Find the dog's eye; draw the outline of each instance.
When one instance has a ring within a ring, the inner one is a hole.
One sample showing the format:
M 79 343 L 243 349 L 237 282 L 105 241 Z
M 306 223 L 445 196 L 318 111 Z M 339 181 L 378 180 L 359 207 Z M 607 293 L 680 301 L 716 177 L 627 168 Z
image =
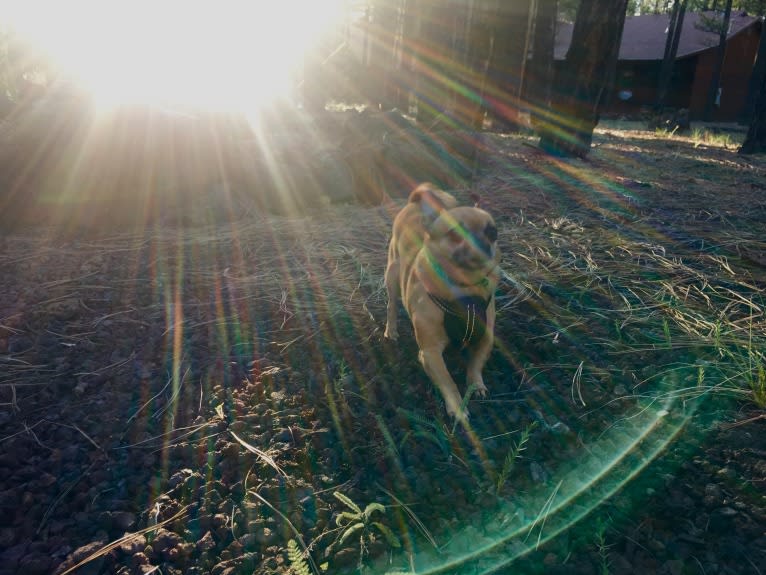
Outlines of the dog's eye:
M 489 224 L 485 229 L 485 235 L 488 240 L 493 243 L 498 239 L 498 233 L 497 228 L 493 225 Z
M 464 235 L 459 228 L 455 228 L 447 232 L 446 236 L 449 241 L 453 243 L 460 243 L 463 239 Z

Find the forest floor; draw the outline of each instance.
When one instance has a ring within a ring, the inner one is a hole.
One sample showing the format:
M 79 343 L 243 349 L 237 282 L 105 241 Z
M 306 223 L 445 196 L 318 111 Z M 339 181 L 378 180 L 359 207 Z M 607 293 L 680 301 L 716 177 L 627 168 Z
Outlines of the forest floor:
M 528 136 L 486 135 L 488 151 L 473 187 L 497 221 L 504 276 L 498 291 L 497 344 L 484 373 L 490 396 L 469 399 L 470 428 L 453 425 L 418 362 L 412 332 L 402 311 L 398 344 L 383 340 L 386 298 L 382 282 L 392 215 L 403 203 L 404 189 L 383 206 L 327 205 L 304 217 L 235 213 L 229 221 L 208 226 L 150 226 L 146 230 L 77 237 L 38 227 L 5 232 L 0 237 L 0 574 L 257 574 L 328 572 L 655 574 L 766 574 L 766 158 L 736 155 L 737 130 L 674 135 L 614 124 L 599 127 L 587 160 L 562 160 L 543 155 Z M 462 373 L 461 357 L 449 355 L 451 370 Z M 469 189 L 454 193 L 467 202 Z

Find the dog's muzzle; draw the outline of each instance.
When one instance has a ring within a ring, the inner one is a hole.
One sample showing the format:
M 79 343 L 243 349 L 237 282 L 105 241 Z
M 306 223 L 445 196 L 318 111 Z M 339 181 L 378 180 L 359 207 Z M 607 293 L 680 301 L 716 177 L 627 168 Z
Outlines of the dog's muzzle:
M 493 248 L 492 244 L 485 242 L 467 241 L 453 253 L 453 258 L 458 265 L 466 269 L 477 269 L 485 266 L 489 260 L 493 258 Z

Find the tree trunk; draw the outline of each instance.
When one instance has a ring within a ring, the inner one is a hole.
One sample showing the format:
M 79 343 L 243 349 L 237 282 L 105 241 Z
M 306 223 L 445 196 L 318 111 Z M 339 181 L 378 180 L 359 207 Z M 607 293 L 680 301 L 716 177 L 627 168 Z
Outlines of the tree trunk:
M 442 115 L 450 111 L 453 88 L 449 81 L 451 74 L 449 63 L 455 57 L 451 47 L 452 33 L 449 6 L 439 0 L 419 0 L 412 8 L 412 16 L 417 19 L 417 37 L 413 39 L 416 62 L 417 77 L 416 81 L 417 109 L 417 121 L 426 126 L 430 125 Z
M 470 10 L 467 25 L 465 52 L 464 58 L 465 64 L 465 86 L 469 88 L 462 96 L 463 106 L 467 112 L 464 114 L 466 127 L 477 131 L 481 130 L 487 110 L 487 75 L 492 63 L 492 36 L 494 11 L 493 6 L 489 0 L 469 0 L 468 5 Z
M 726 46 L 733 0 L 727 0 L 720 32 L 718 49 L 714 66 L 706 105 L 703 116 L 706 121 L 711 121 L 713 118 L 713 111 L 716 101 L 719 96 L 720 78 L 726 51 Z
M 495 13 L 493 24 L 492 62 L 487 75 L 487 97 L 488 109 L 494 125 L 502 129 L 513 130 L 518 128 L 518 117 L 521 104 L 519 98 L 523 72 L 523 63 L 526 56 L 525 49 L 528 26 L 528 18 L 531 0 L 521 0 L 513 2 L 506 0 L 495 0 Z
M 533 126 L 538 133 L 549 122 L 548 113 L 550 109 L 551 93 L 553 78 L 554 46 L 556 27 L 557 0 L 537 0 L 536 8 L 532 57 L 528 73 L 528 86 L 526 97 L 531 109 L 531 121 Z
M 541 133 L 540 146 L 548 152 L 557 155 L 584 157 L 590 149 L 593 131 L 598 122 L 600 107 L 611 88 L 610 84 L 618 57 L 628 0 L 582 0 L 578 10 L 570 46 L 564 63 L 557 78 L 552 106 L 551 122 Z
M 675 0 L 667 37 L 665 51 L 658 84 L 656 108 L 658 112 L 662 111 L 667 93 L 672 77 L 672 73 L 682 29 L 687 4 L 687 0 Z
M 755 102 L 753 113 L 751 117 L 748 133 L 741 147 L 739 148 L 738 153 L 743 154 L 747 154 L 762 153 L 766 152 L 766 74 L 762 74 L 754 96 Z
M 747 124 L 750 120 L 755 112 L 756 100 L 762 83 L 766 74 L 766 27 L 762 21 L 758 49 L 756 58 L 748 85 L 748 94 L 746 106 L 740 121 L 741 124 Z

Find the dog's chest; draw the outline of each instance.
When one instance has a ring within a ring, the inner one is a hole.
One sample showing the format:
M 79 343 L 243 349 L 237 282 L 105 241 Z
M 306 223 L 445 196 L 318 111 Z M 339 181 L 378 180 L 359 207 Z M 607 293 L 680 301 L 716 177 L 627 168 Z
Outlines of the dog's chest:
M 477 296 L 462 296 L 452 300 L 445 300 L 434 295 L 429 292 L 429 296 L 432 300 L 444 313 L 444 327 L 448 337 L 451 341 L 464 347 L 471 346 L 482 339 L 487 329 L 487 310 L 492 298 L 487 299 Z

